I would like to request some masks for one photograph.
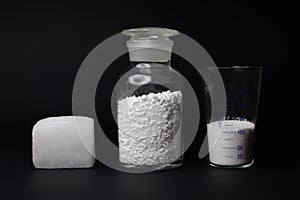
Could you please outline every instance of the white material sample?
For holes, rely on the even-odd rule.
[[[217,121],[209,123],[207,127],[208,129],[208,141],[210,150],[209,155],[210,162],[216,164],[226,166],[230,166],[246,164],[252,161],[252,145],[254,137],[254,132],[255,124],[251,122],[247,121],[231,120],[224,120],[222,121]]]
[[[64,117],[54,117],[43,119],[37,122],[33,128],[32,137],[32,155],[33,163],[36,168],[88,168],[94,166],[94,157],[91,155],[95,152],[88,152],[82,142],[83,139],[85,145],[89,145],[88,149],[94,150],[94,123],[93,119],[87,117],[69,116]]]
[[[181,120],[182,98],[182,93],[178,91],[173,92],[169,91],[158,93],[150,93],[146,95],[138,96],[130,96],[118,101],[118,121],[119,143],[119,158],[121,163],[132,165],[143,165],[150,166],[162,164],[169,164],[175,161],[180,157],[182,152],[181,139]]]

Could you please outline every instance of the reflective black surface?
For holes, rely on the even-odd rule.
[[[18,146],[8,146],[8,144],[3,144],[1,149],[0,184],[1,191],[0,195],[1,199],[109,199],[247,199],[251,200],[256,199],[289,199],[296,194],[298,185],[294,182],[299,174],[299,167],[295,158],[292,156],[290,151],[299,151],[299,147],[290,147],[283,143],[281,137],[276,136],[277,131],[283,132],[292,130],[282,126],[275,128],[264,128],[262,123],[258,131],[258,139],[256,149],[255,162],[253,166],[247,169],[220,169],[209,166],[206,159],[198,159],[195,145],[190,149],[185,157],[183,166],[176,169],[142,174],[130,174],[116,171],[105,166],[98,162],[92,169],[84,169],[38,170],[34,169],[31,160],[30,143],[23,138],[24,143],[20,143],[15,141]],[[274,137],[269,138],[265,136],[269,131],[274,133]],[[27,130],[22,129],[16,128],[19,132]]]

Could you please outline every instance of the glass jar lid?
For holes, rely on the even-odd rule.
[[[127,41],[127,46],[129,51],[130,61],[143,61],[160,62],[164,62],[170,60],[172,49],[174,42],[167,37],[174,36],[179,34],[178,31],[166,28],[148,27],[138,28],[123,30],[121,33],[132,38]]]
[[[146,40],[150,40],[164,38],[164,39],[169,37],[178,35],[179,33],[178,31],[166,28],[150,27],[143,27],[145,28],[141,28],[127,29],[122,31],[122,34],[133,37],[131,38],[134,39],[138,39],[142,40],[142,39]]]

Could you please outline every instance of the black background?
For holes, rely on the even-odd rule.
[[[298,171],[299,133],[297,128],[299,108],[298,58],[299,18],[298,6],[288,1],[229,1],[202,1],[198,3],[186,1],[173,2],[137,1],[108,2],[100,1],[96,3],[81,2],[45,1],[19,3],[12,1],[0,2],[0,62],[1,122],[0,199],[63,199],[67,198],[82,199],[188,199],[250,199],[289,198],[296,193]],[[247,65],[263,65],[263,73],[257,132],[256,160],[254,166],[245,170],[227,170],[210,168],[205,159],[199,160],[197,154],[204,135],[205,127],[202,119],[201,127],[196,139],[186,154],[183,166],[174,170],[144,174],[129,174],[116,171],[98,163],[91,169],[63,170],[34,170],[31,160],[31,130],[36,121],[44,117],[71,114],[72,89],[76,74],[83,60],[92,49],[102,41],[123,29],[144,26],[166,27],[178,30],[195,39],[207,50],[218,66]],[[110,101],[102,94],[108,94],[115,75],[127,66],[129,59],[123,56],[114,63],[99,84],[99,88],[96,99],[98,112],[107,112],[104,105]],[[191,67],[180,67],[186,62],[174,55],[173,66],[190,79],[197,91],[201,91],[201,83],[195,78]],[[113,141],[116,135],[114,125],[109,118],[100,120]]]

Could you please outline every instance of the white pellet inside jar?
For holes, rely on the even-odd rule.
[[[177,160],[182,155],[181,136],[181,119],[182,99],[182,95],[181,91],[166,91],[162,92],[145,94],[140,96],[130,96],[118,101],[118,122],[119,144],[119,158],[121,163],[138,166],[152,166],[164,164],[169,164]]]

